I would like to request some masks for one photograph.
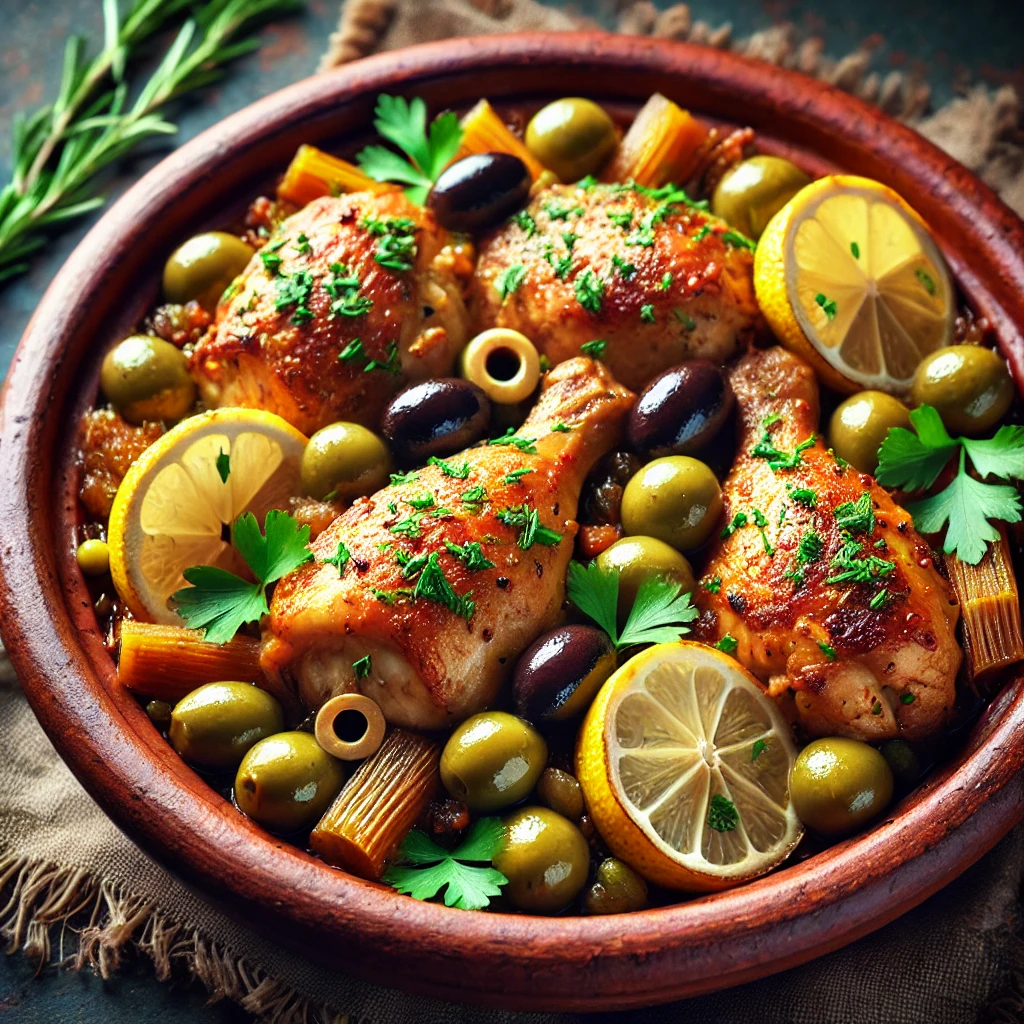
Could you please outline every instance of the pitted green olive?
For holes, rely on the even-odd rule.
[[[739,162],[726,172],[715,190],[712,201],[712,212],[754,240],[759,238],[770,220],[794,195],[811,182],[811,177],[786,159],[768,155],[758,155]]]
[[[277,700],[269,693],[249,683],[237,682],[213,682],[201,686],[179,701],[171,714],[169,733],[171,743],[182,758],[190,763],[213,768],[234,767],[258,741],[282,730],[284,726],[282,710]]]
[[[196,299],[207,312],[213,313],[223,292],[238,274],[242,272],[253,255],[253,250],[236,236],[220,231],[211,231],[194,236],[180,246],[166,262],[163,277],[163,292],[169,302],[182,304]]]
[[[322,816],[340,791],[344,782],[344,773],[340,762],[324,752],[310,733],[294,731],[278,733],[260,741],[248,751],[238,769],[234,790],[236,803],[244,813],[270,830],[285,833],[295,831],[313,824]]]
[[[873,474],[877,468],[879,448],[891,427],[910,428],[909,411],[899,400],[883,392],[869,390],[850,396],[837,407],[830,421],[829,443],[836,454],[862,472]]]
[[[169,424],[177,422],[189,413],[195,403],[196,389],[188,371],[187,359],[179,349],[169,342],[149,335],[133,335],[122,341],[107,354],[101,367],[100,384],[103,394],[126,421],[137,425],[147,420],[160,420]]]
[[[445,746],[440,763],[441,779],[448,792],[476,812],[489,812],[516,804],[528,796],[544,769],[547,758],[547,745],[538,732],[526,721],[504,712],[488,711],[471,716],[454,731]]]
[[[595,883],[587,889],[583,901],[584,911],[591,915],[622,913],[643,909],[647,905],[648,891],[646,881],[626,863],[615,858],[606,858],[598,867]]]
[[[549,104],[536,113],[529,123],[525,135],[526,144],[531,153],[547,168],[551,169],[563,182],[573,182],[598,171],[618,146],[618,134],[611,118],[600,106],[590,100],[579,98],[563,98]]]
[[[323,428],[314,434],[305,448],[301,462],[301,484],[306,494],[322,500],[330,494],[345,501],[373,493],[387,483],[391,467],[390,453],[384,439],[359,424],[341,421]]]
[[[942,348],[925,357],[916,369],[910,395],[914,405],[928,404],[936,408],[948,431],[954,435],[976,436],[987,432],[998,423],[1010,407],[1015,391],[1005,360],[994,350],[973,345],[956,345]]]
[[[604,571],[616,571],[619,575],[618,609],[620,618],[626,618],[634,603],[640,586],[649,579],[659,577],[680,583],[683,592],[691,592],[695,585],[695,578],[689,561],[673,547],[653,537],[632,536],[622,538],[615,542],[598,556],[597,563]]]

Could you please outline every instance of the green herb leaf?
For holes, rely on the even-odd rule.
[[[230,456],[221,449],[216,459],[216,468],[222,482],[226,484],[230,475]]]
[[[526,267],[520,263],[515,263],[506,268],[495,280],[495,287],[503,300],[519,289],[526,277]]]
[[[837,653],[834,647],[829,643],[822,641],[818,641],[818,646],[819,648],[829,661],[835,661],[837,657]]]
[[[580,352],[600,361],[604,354],[607,346],[607,341],[598,339],[581,344]]]
[[[531,214],[526,210],[522,210],[513,215],[510,219],[510,221],[517,224],[526,234],[528,238],[532,238],[538,229],[535,221]]]
[[[910,491],[924,490],[932,486],[957,449],[957,443],[947,432],[937,411],[931,406],[923,405],[908,414],[916,433],[901,427],[891,428],[880,447],[876,479],[886,487],[897,487]]]
[[[339,576],[343,576],[345,571],[346,566],[351,557],[350,553],[344,542],[339,541],[336,553],[333,557],[324,560],[326,564],[332,564],[336,566]]]
[[[682,593],[682,585],[676,581],[655,576],[646,580],[640,585],[631,611],[617,643],[618,648],[643,643],[659,643],[676,641],[690,630],[685,624],[694,621],[698,616],[698,610],[691,603],[690,593]]]
[[[837,505],[834,511],[837,526],[853,534],[861,533],[870,535],[874,531],[875,525],[875,517],[871,497],[868,492],[863,492],[856,502],[849,501]]]
[[[491,439],[486,444],[494,446],[507,445],[512,446],[526,454],[536,454],[535,439],[533,438],[521,437],[516,435],[514,428],[509,427],[504,435],[500,437]]]
[[[378,247],[375,254],[375,261],[383,266],[400,272],[412,270],[418,250],[415,240],[416,223],[408,218],[393,218],[383,219],[372,217],[365,217],[361,224],[370,234],[378,239]]]
[[[526,467],[511,471],[505,476],[503,482],[507,485],[514,485],[520,483],[523,476],[533,472],[533,469]]]
[[[734,831],[739,822],[739,814],[733,802],[720,794],[715,794],[710,800],[707,823],[710,828],[720,832]]]
[[[355,338],[344,347],[339,354],[338,359],[341,361],[350,361],[356,358],[364,356],[363,346],[360,338]]]
[[[766,741],[762,739],[758,739],[753,743],[751,753],[751,762],[756,761],[761,754],[767,749],[768,745]]]
[[[368,654],[353,662],[352,666],[354,674],[356,680],[367,678],[371,671],[371,656]]]
[[[641,306],[640,313],[640,320],[647,323],[655,323],[656,319],[653,304],[645,304]]]
[[[470,571],[480,571],[495,567],[495,563],[486,558],[479,542],[466,542],[461,545],[446,540],[445,545],[448,551],[455,557],[462,561]]]
[[[730,655],[735,652],[738,647],[738,640],[730,634],[727,633],[713,646],[720,651]]]
[[[419,475],[414,471],[403,473],[390,473],[390,485],[401,485],[417,481]]]
[[[750,451],[751,456],[766,459],[773,472],[794,468],[803,462],[802,453],[816,443],[816,435],[812,434],[797,445],[794,451],[790,453],[780,450],[774,443],[769,431],[766,428],[761,439]]]
[[[507,526],[522,527],[517,540],[518,546],[523,550],[527,550],[535,543],[547,546],[556,546],[562,539],[562,534],[542,526],[539,520],[539,514],[536,509],[531,509],[527,503],[523,505],[507,508],[498,512],[496,518]]]
[[[267,513],[265,521],[265,534],[261,534],[255,517],[250,511],[237,520],[232,531],[233,543],[257,579],[265,585],[274,582],[301,566],[313,560],[313,554],[308,548],[310,529],[308,525],[300,526],[292,516],[282,511],[272,510]]]
[[[432,456],[427,459],[428,465],[437,466],[445,476],[452,478],[464,480],[467,479],[471,471],[469,462],[465,461],[460,465],[445,460],[434,456]]]
[[[588,311],[595,314],[599,313],[601,309],[605,288],[604,282],[596,275],[592,269],[588,268],[583,273],[578,275],[574,282],[574,289],[577,300],[582,307]]]
[[[850,246],[850,251],[854,258],[859,260],[860,256],[860,247],[856,241],[851,241]]]
[[[447,578],[440,564],[438,552],[434,552],[429,555],[420,574],[413,592],[413,598],[422,598],[443,605],[455,614],[468,620],[472,618],[476,605],[470,598],[471,592],[461,596],[457,595]]]
[[[1024,479],[1024,426],[1012,425],[1003,425],[992,438],[987,440],[978,440],[967,438],[960,438],[960,443],[965,449],[979,475],[983,478],[993,476],[1005,479]]]
[[[824,294],[818,293],[815,297],[815,301],[823,311],[830,322],[834,320],[837,312],[837,305],[835,300],[827,298]]]
[[[716,594],[720,592],[722,581],[720,576],[717,575],[703,582],[704,589],[711,593]]]
[[[619,585],[618,572],[605,572],[593,560],[587,565],[572,560],[569,565],[567,579],[567,597],[581,612],[589,617],[616,642],[618,637],[617,628],[617,609]]]

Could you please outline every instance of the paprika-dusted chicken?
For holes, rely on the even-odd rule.
[[[409,380],[448,373],[467,336],[467,323],[461,288],[472,267],[471,256],[456,246],[426,210],[409,202],[401,193],[355,194],[317,199],[285,221],[229,288],[213,325],[195,349],[190,368],[207,406],[250,406],[279,414],[307,435],[339,419],[375,425],[387,400]]]
[[[603,341],[602,357],[618,380],[639,390],[657,374],[685,359],[702,357],[722,364],[736,352],[739,340],[753,334],[762,323],[752,284],[752,253],[743,246],[747,241],[691,202],[682,191],[667,189],[652,191],[629,185],[554,186],[539,193],[525,209],[483,242],[471,293],[471,308],[479,328],[501,326],[522,331],[554,365],[579,353],[586,343]]]
[[[735,649],[734,656],[769,686],[769,692],[785,704],[792,698],[799,722],[810,735],[844,735],[874,742],[894,737],[920,738],[941,728],[953,706],[961,652],[953,635],[958,609],[926,543],[915,531],[910,518],[871,477],[837,460],[815,435],[819,416],[818,389],[811,367],[779,347],[747,354],[730,374],[743,422],[740,449],[723,489],[726,516],[722,539],[716,542],[696,598],[701,610],[699,639]]]
[[[448,726],[489,705],[514,666],[516,656],[559,616],[577,525],[574,518],[582,482],[595,461],[618,441],[633,398],[598,362],[579,357],[559,365],[547,376],[537,405],[516,434],[415,471],[405,480],[355,502],[311,546],[317,559],[277,584],[261,657],[265,672],[313,709],[336,692],[358,689],[378,702],[390,723],[426,729]]]

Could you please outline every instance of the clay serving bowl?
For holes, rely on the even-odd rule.
[[[957,756],[868,832],[739,889],[626,916],[554,919],[458,911],[408,898],[327,867],[248,821],[178,759],[131,696],[120,690],[73,556],[78,471],[72,455],[76,418],[95,398],[100,357],[154,301],[162,261],[182,238],[216,223],[274,180],[302,141],[348,151],[367,137],[376,95],[382,91],[423,96],[432,110],[468,106],[483,95],[500,105],[534,106],[558,95],[590,95],[626,118],[655,90],[714,121],[755,127],[762,149],[792,156],[817,174],[839,169],[880,179],[899,191],[927,219],[972,306],[992,322],[1019,386],[1024,382],[1024,225],[964,168],[911,132],[855,99],[797,74],[708,49],[647,39],[583,34],[462,39],[379,56],[283,90],[228,119],[173,153],[120,200],[88,235],[50,286],[21,342],[6,386],[0,447],[0,627],[27,694],[46,731],[84,786],[124,831],[169,869],[247,923],[331,966],[422,993],[518,1008],[607,1009],[655,1003],[728,986],[806,961],[875,929],[926,898],[986,852],[1024,813],[1024,673],[1010,675]]]

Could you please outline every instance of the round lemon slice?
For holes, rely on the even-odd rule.
[[[231,526],[244,512],[253,512],[261,526],[268,510],[286,508],[288,498],[298,492],[300,459],[308,439],[277,415],[251,409],[223,408],[190,417],[162,436],[140,456],[124,477],[113,503],[108,530],[111,575],[118,593],[136,619],[166,624],[181,624],[181,619],[169,604],[170,595],[187,584],[181,572],[192,565],[215,565],[248,578],[248,569],[229,541]]]
[[[580,728],[575,765],[592,820],[612,851],[648,879],[671,888],[692,891],[717,891],[761,875],[787,858],[804,832],[789,798],[789,770],[797,754],[786,721],[753,678],[729,656],[693,641],[655,645],[627,662],[604,685]]]
[[[899,394],[908,390],[916,367],[924,356],[950,343],[955,315],[955,293],[944,261],[925,223],[894,191],[871,179],[840,175],[823,178],[805,187],[773,217],[761,238],[755,256],[754,274],[757,299],[779,341],[811,362],[826,383],[840,391],[876,389]]]

